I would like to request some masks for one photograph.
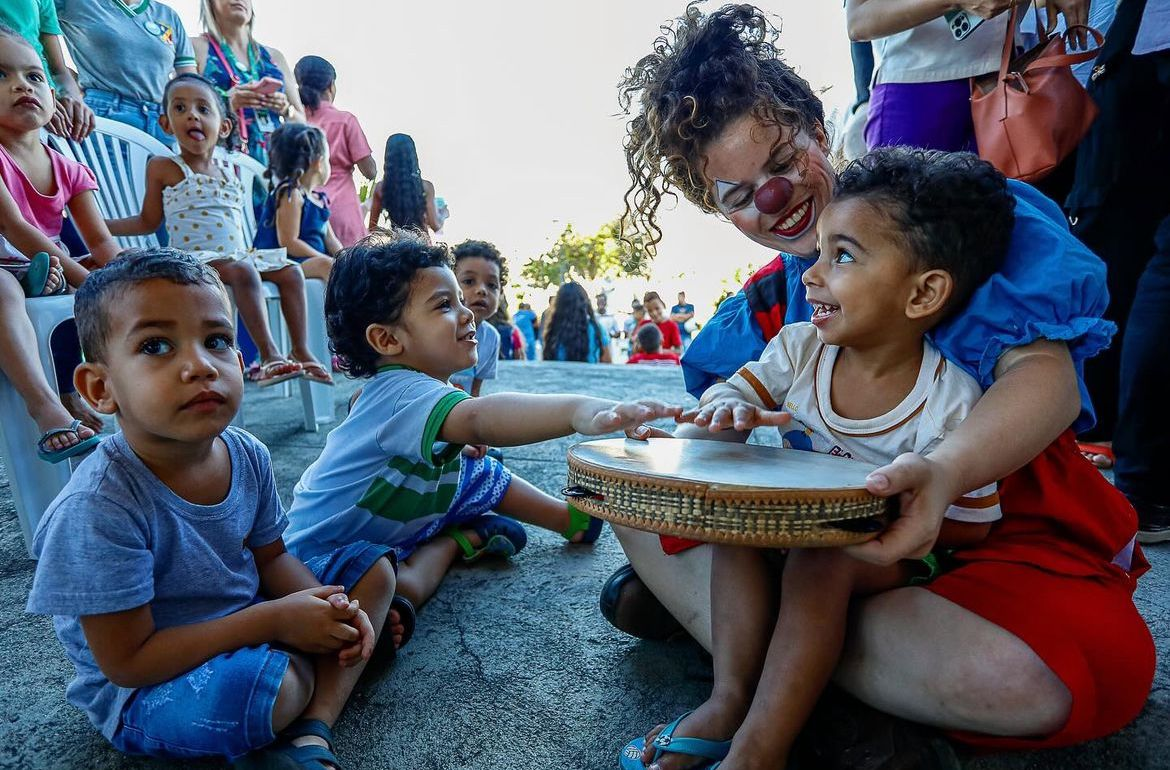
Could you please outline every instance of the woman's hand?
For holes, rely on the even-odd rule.
[[[65,115],[65,126],[68,132],[68,137],[78,142],[82,141],[92,132],[95,122],[95,116],[91,109],[82,99],[67,95],[58,95],[56,99],[57,103],[57,115]]]
[[[278,91],[263,97],[263,106],[267,109],[283,117],[288,117],[290,103],[286,94],[282,91]]]
[[[1071,29],[1075,26],[1088,24],[1090,5],[1090,0],[1047,0],[1046,8],[1048,22],[1046,32],[1050,35],[1056,27],[1058,14],[1063,14],[1065,18],[1066,29]],[[1073,49],[1082,50],[1087,50],[1089,46],[1090,36],[1083,28],[1072,31],[1069,41]]]
[[[241,83],[229,90],[228,95],[229,106],[234,112],[243,109],[260,109],[265,107],[266,96],[257,92],[254,83]]]
[[[963,494],[958,477],[948,466],[917,454],[907,453],[898,456],[893,462],[872,472],[867,479],[867,489],[873,494],[884,497],[898,496],[900,511],[888,528],[872,541],[845,549],[855,558],[879,565],[890,565],[902,559],[923,557],[930,551],[938,537],[947,507]]]
[[[1020,0],[961,0],[957,3],[957,7],[985,19],[990,19],[1011,8],[1014,2],[1019,4]]]

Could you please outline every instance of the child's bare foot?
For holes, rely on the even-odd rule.
[[[104,424],[100,416],[94,411],[80,394],[75,391],[70,393],[61,394],[61,403],[73,418],[81,420],[83,425],[95,432],[99,432],[104,428]]]
[[[716,741],[730,740],[745,718],[751,701],[745,697],[724,696],[713,694],[710,698],[681,721],[673,733],[674,737],[693,737]],[[656,749],[651,743],[667,725],[658,725],[646,737],[643,762],[656,770],[679,770],[709,764],[710,760],[677,753],[663,753],[657,761],[653,760]]]
[[[34,409],[30,407],[30,415],[40,431],[45,432],[58,428],[66,428],[73,422],[74,418],[59,402],[46,402],[44,408]],[[54,452],[71,447],[95,435],[95,431],[85,425],[84,422],[76,431],[70,431],[59,433],[45,440],[42,447],[45,451]]]

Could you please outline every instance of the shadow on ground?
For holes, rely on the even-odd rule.
[[[625,559],[608,529],[594,548],[568,547],[555,535],[532,531],[529,547],[512,563],[456,570],[421,614],[416,637],[393,665],[364,678],[337,727],[339,756],[348,768],[414,770],[573,768],[610,770],[624,740],[699,703],[710,686],[710,666],[693,645],[638,642],[612,629],[597,612],[597,594],[606,576]],[[218,767],[217,763],[172,763],[123,757],[108,747],[80,712],[64,701],[64,690],[73,672],[55,639],[49,618],[23,614],[34,568],[24,549],[5,477],[0,492],[0,595],[7,596],[0,614],[0,768],[103,770],[142,768]],[[1057,751],[969,758],[970,770],[1121,770],[1170,767],[1170,672],[1162,655],[1153,692],[1143,715],[1120,734],[1083,746]],[[617,366],[505,362],[489,390],[576,391],[611,397],[646,395],[678,400],[683,392],[679,370]],[[315,435],[301,430],[300,399],[248,388],[250,429],[271,448],[282,498],[288,503],[301,470],[317,456],[329,425]],[[520,475],[553,494],[563,486],[566,472],[564,454],[573,438],[506,450],[506,464]],[[1136,599],[1164,654],[1170,634],[1170,595],[1167,591],[1168,551],[1152,549],[1153,570],[1143,580]],[[338,416],[356,384],[344,381],[337,390]]]

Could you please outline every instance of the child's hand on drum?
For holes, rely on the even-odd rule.
[[[705,397],[699,407],[684,412],[679,418],[679,422],[691,422],[714,433],[730,429],[741,431],[749,431],[758,427],[771,426],[783,426],[791,420],[791,416],[785,412],[767,410],[744,399],[734,389],[729,387],[726,392],[717,394],[709,400]]]
[[[682,406],[669,405],[650,399],[637,400],[639,401],[617,403],[599,400],[591,400],[578,408],[573,417],[572,423],[574,431],[586,435],[601,435],[615,431],[631,429],[642,423],[662,418],[672,418],[679,419],[682,412]]]

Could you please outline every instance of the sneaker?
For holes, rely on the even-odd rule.
[[[1150,544],[1170,541],[1170,505],[1163,505],[1147,502],[1133,497],[1129,498],[1137,513],[1139,525],[1137,536],[1137,542],[1144,544]]]
[[[631,565],[627,563],[614,572],[603,585],[600,597],[600,607],[603,617],[618,630],[641,639],[662,641],[687,634],[682,625],[654,595],[638,576]]]

